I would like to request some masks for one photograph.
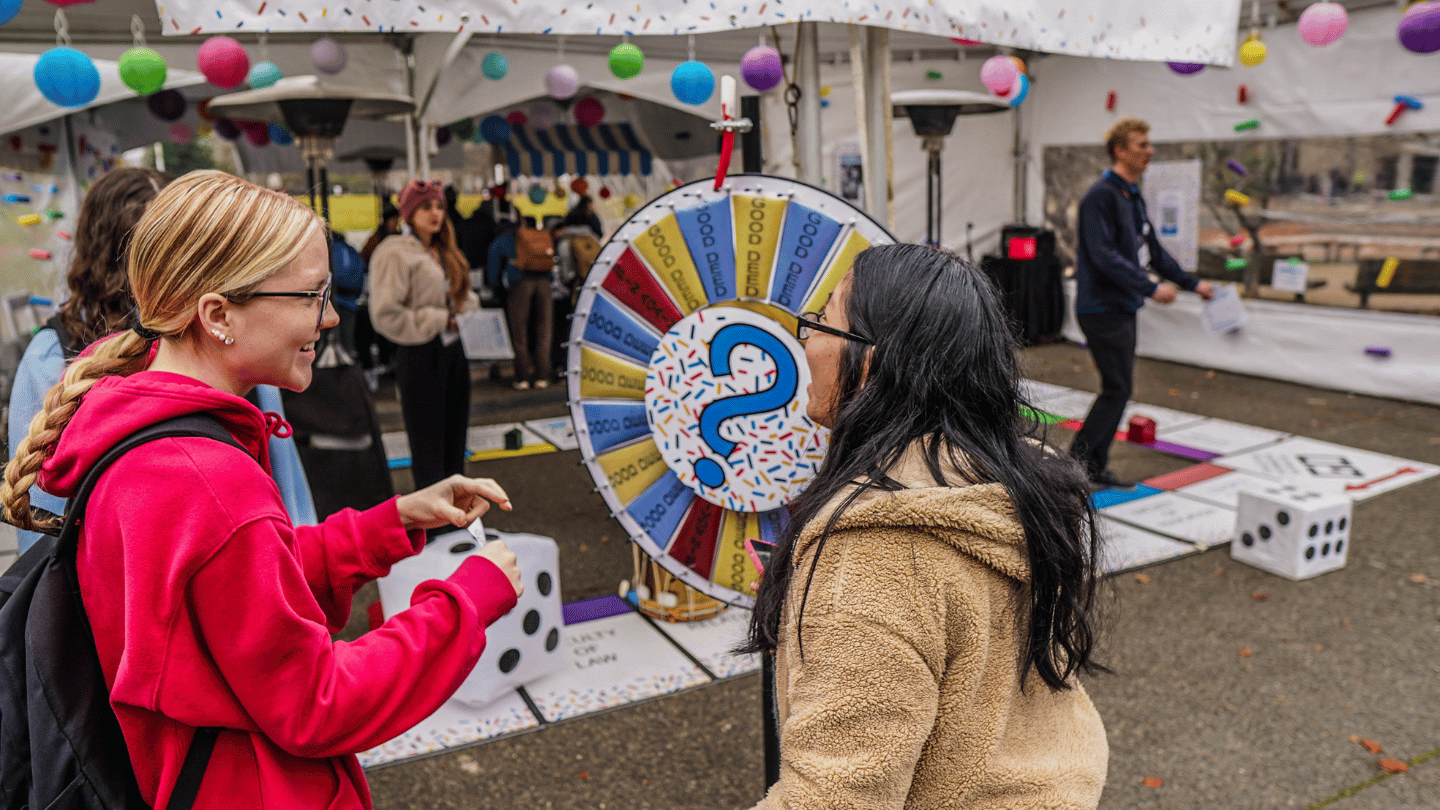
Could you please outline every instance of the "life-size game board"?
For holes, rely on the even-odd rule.
[[[738,174],[716,191],[708,180],[679,187],[649,203],[622,225],[599,255],[576,306],[569,357],[571,409],[582,456],[611,511],[640,547],[673,575],[702,592],[732,604],[750,606],[758,574],[742,545],[746,538],[773,540],[780,530],[785,506],[811,479],[825,452],[826,432],[806,416],[808,368],[794,332],[798,313],[819,310],[862,249],[894,240],[880,225],[842,199],[790,179]]]

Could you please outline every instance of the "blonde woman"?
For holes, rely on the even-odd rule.
[[[298,201],[219,172],[195,172],[173,182],[156,197],[136,227],[127,263],[139,321],[133,329],[94,345],[67,368],[8,465],[0,498],[9,521],[36,529],[27,492],[37,480],[45,490],[68,498],[97,458],[127,435],[173,416],[201,413],[220,421],[245,450],[198,436],[156,440],[127,453],[101,476],[90,500],[75,559],[81,596],[143,798],[150,806],[165,807],[195,729],[222,728],[194,808],[370,808],[368,789],[354,754],[406,730],[435,710],[467,676],[484,647],[486,626],[514,606],[520,586],[513,554],[493,543],[446,580],[429,582],[415,590],[411,608],[353,643],[330,640],[347,619],[354,590],[423,547],[425,528],[469,523],[494,501],[509,509],[507,495],[492,481],[455,477],[363,512],[344,509],[318,526],[293,528],[269,471],[266,439],[289,428],[242,397],[258,384],[302,390],[310,383],[315,340],[338,319],[329,302],[330,276],[322,222]]]
[[[447,214],[440,182],[413,180],[399,192],[399,214],[408,231],[385,238],[371,256],[369,309],[375,331],[396,344],[395,365],[403,419],[409,441],[415,487],[424,487],[449,475],[463,473],[470,404],[469,362],[464,355],[455,320],[457,314],[478,308],[478,296],[471,290],[468,263],[457,247],[453,227]]]

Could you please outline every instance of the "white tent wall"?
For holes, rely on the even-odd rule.
[[[1032,60],[1028,184],[1028,207],[1031,221],[1042,221],[1044,204],[1043,157],[1047,145],[1101,144],[1104,131],[1120,116],[1136,116],[1151,123],[1151,136],[1156,142],[1339,136],[1440,130],[1440,56],[1411,54],[1396,42],[1396,9],[1351,13],[1349,29],[1340,41],[1322,49],[1303,43],[1294,25],[1261,30],[1269,54],[1258,67],[1210,68],[1195,76],[1175,76],[1164,64],[1091,60],[1056,55]],[[1208,337],[1197,325],[1198,306],[1146,307],[1140,311],[1140,355],[1382,396],[1403,397],[1440,404],[1440,365],[1433,361],[1435,318],[1268,302],[1246,302],[1251,321],[1239,336]],[[1423,101],[1425,109],[1408,111],[1391,128],[1384,125],[1397,93]],[[1380,361],[1363,353],[1362,348],[1382,345],[1394,354]],[[1251,119],[1262,121],[1256,130],[1235,132],[1234,124]],[[1245,105],[1237,102],[1237,87],[1244,83],[1251,99]],[[1114,112],[1105,111],[1109,91],[1118,94]],[[1083,339],[1071,320],[1065,333],[1072,339]]]

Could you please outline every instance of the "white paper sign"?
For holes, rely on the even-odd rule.
[[[1242,328],[1248,320],[1248,316],[1242,304],[1237,286],[1231,285],[1216,286],[1212,299],[1206,303],[1201,316],[1202,325],[1209,334],[1214,335],[1225,334]]]
[[[1302,294],[1306,292],[1308,280],[1308,263],[1301,261],[1293,261],[1286,259],[1275,260],[1271,285],[1274,289]]]
[[[456,320],[466,357],[471,360],[506,360],[514,357],[504,311],[496,309],[481,309],[456,315]]]

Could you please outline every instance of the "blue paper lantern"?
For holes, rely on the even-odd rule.
[[[710,98],[715,88],[715,77],[710,68],[701,62],[694,60],[690,60],[679,65],[672,74],[671,87],[673,94],[683,103],[694,105],[702,104]]]
[[[538,205],[545,203],[547,196],[545,189],[541,186],[537,184],[531,186],[528,192],[528,198],[533,204]]]
[[[481,68],[486,78],[493,80],[503,79],[508,73],[508,61],[505,56],[497,52],[490,52],[483,58]]]
[[[0,0],[0,25],[7,23],[17,15],[21,8],[22,0]]]
[[[1029,89],[1028,75],[1020,74],[1017,81],[1017,88],[1012,92],[1011,97],[1008,101],[1010,107],[1017,107],[1026,99]]]
[[[510,124],[501,116],[492,114],[486,117],[481,121],[480,128],[481,137],[488,143],[499,146],[509,141],[511,133]]]
[[[272,142],[279,145],[290,145],[293,141],[293,136],[283,127],[275,123],[270,123],[268,129],[269,138]]]
[[[251,88],[258,89],[270,86],[284,77],[280,68],[271,61],[261,61],[252,66],[247,76],[247,82]]]
[[[46,99],[59,106],[68,107],[79,107],[88,104],[97,97],[100,87],[100,75],[92,60],[80,51],[69,47],[57,47],[43,53],[36,63],[33,72],[34,83]]]

